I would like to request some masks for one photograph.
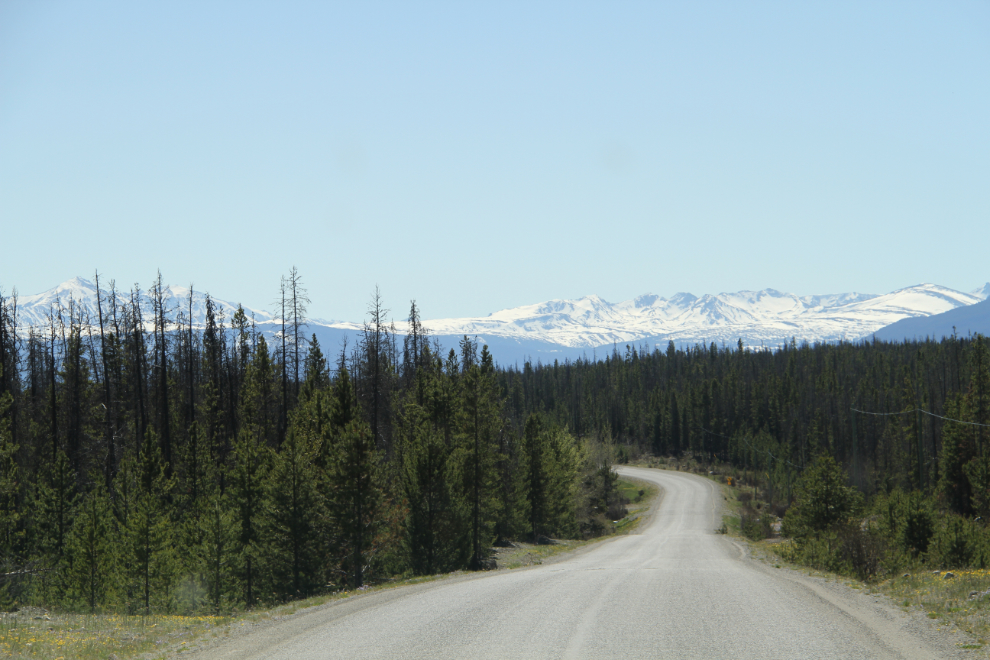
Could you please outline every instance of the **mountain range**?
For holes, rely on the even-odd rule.
[[[648,294],[614,304],[594,295],[572,300],[554,300],[494,312],[485,317],[424,320],[424,326],[446,346],[454,346],[463,335],[475,336],[489,345],[495,358],[503,364],[532,359],[552,360],[604,354],[617,345],[633,344],[665,347],[670,340],[678,346],[714,343],[734,345],[740,338],[746,346],[771,348],[792,340],[814,342],[853,340],[874,336],[890,340],[928,336],[945,329],[941,316],[958,315],[957,325],[975,325],[972,331],[979,331],[981,318],[990,324],[990,283],[967,294],[934,284],[920,284],[885,294],[848,293],[825,295],[799,296],[770,289],[698,296],[681,292],[669,298]],[[78,276],[45,292],[18,298],[18,326],[46,326],[48,315],[57,302],[67,309],[70,303],[93,318],[96,313],[96,286],[91,282]],[[307,334],[315,333],[323,346],[333,352],[345,339],[352,344],[363,327],[361,323],[309,319]],[[188,316],[189,288],[168,286],[164,295],[169,309]],[[264,333],[275,335],[281,324],[276,315],[260,309],[244,307]],[[194,325],[201,326],[205,318],[205,293],[192,292],[192,316]],[[228,321],[238,305],[215,297],[214,301]],[[144,291],[141,306],[147,311],[151,303]],[[397,333],[406,332],[406,322],[396,322]],[[957,328],[963,335],[969,328]]]

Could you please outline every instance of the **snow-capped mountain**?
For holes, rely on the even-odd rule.
[[[971,295],[975,296],[983,300],[990,298],[990,281],[982,287],[975,289],[971,291]]]
[[[921,284],[883,295],[853,293],[829,295],[798,296],[767,289],[696,297],[688,293],[677,294],[669,299],[649,294],[614,304],[592,295],[575,300],[557,300],[497,312],[483,318],[434,320],[424,323],[433,333],[441,335],[492,335],[505,338],[538,339],[568,347],[594,347],[616,343],[636,342],[694,344],[700,342],[734,343],[741,337],[746,344],[777,345],[794,337],[811,342],[859,338],[903,318],[926,316],[977,303],[982,298],[932,284]]]
[[[41,327],[48,323],[49,314],[54,312],[57,318],[59,304],[62,308],[64,317],[68,318],[71,306],[84,318],[96,319],[97,310],[97,289],[94,283],[82,277],[75,277],[53,288],[38,294],[17,297],[17,322],[20,327]],[[181,311],[185,316],[189,315],[189,287],[165,286],[164,298],[167,309],[171,310],[170,316],[174,319],[176,313]],[[192,299],[192,315],[194,325],[203,325],[206,315],[206,294],[194,289]],[[237,305],[213,297],[213,302],[228,321],[237,310]],[[245,312],[260,322],[271,321],[272,315],[267,312],[245,307]],[[141,309],[150,319],[151,301],[147,290],[140,290]],[[110,301],[106,283],[100,283],[103,296],[102,305],[105,313],[109,313]],[[117,290],[117,305],[129,303],[131,292]]]
[[[774,347],[795,338],[799,341],[820,342],[860,339],[900,320],[927,317],[981,302],[990,295],[990,283],[968,294],[932,284],[921,284],[881,295],[857,293],[799,296],[770,289],[699,296],[681,292],[669,298],[648,294],[614,304],[594,295],[574,300],[553,300],[495,312],[485,317],[436,319],[423,322],[426,329],[449,345],[464,335],[475,336],[490,345],[499,362],[509,362],[525,355],[572,356],[617,344],[633,343],[665,346],[669,340],[680,346],[711,342],[733,344],[740,338],[748,346]],[[41,294],[18,298],[18,326],[46,326],[49,313],[60,304],[66,311],[71,305],[93,318],[96,313],[96,286],[79,276]],[[330,351],[344,337],[353,338],[361,329],[361,323],[310,320],[307,335],[313,332]],[[165,299],[174,319],[179,312],[188,314],[189,288],[168,286]],[[265,334],[277,334],[281,321],[266,311],[245,308]],[[193,324],[201,327],[205,317],[205,294],[197,291],[193,295]],[[238,305],[213,298],[228,322]],[[151,310],[146,290],[141,293],[143,310]],[[397,332],[405,333],[406,323],[396,322]],[[103,287],[105,306],[108,294]],[[130,293],[119,294],[129,300]]]

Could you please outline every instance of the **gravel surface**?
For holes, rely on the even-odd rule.
[[[347,598],[273,622],[234,632],[229,638],[180,657],[294,659],[319,658],[491,658],[500,660],[550,658],[901,658],[983,657],[982,652],[959,649],[967,640],[962,633],[940,630],[919,616],[841,584],[749,559],[745,544],[713,532],[720,524],[721,495],[713,481],[685,473],[626,467],[619,473],[659,484],[664,491],[637,534],[618,537],[533,568],[461,576]]]

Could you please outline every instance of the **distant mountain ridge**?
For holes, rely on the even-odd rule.
[[[702,343],[734,344],[741,338],[745,345],[773,347],[789,341],[828,342],[865,338],[902,319],[921,319],[975,305],[990,297],[990,283],[968,294],[933,284],[920,284],[885,294],[849,293],[799,296],[770,289],[698,296],[681,292],[668,299],[650,293],[613,304],[595,295],[572,300],[554,300],[497,311],[485,317],[429,320],[422,323],[431,333],[452,346],[463,335],[475,336],[491,345],[500,362],[518,361],[522,356],[571,357],[594,353],[596,349],[629,343],[664,346],[669,340],[680,346]],[[19,326],[44,326],[57,300],[67,309],[70,301],[93,318],[96,313],[96,286],[91,282],[78,276],[46,292],[18,298]],[[344,336],[349,340],[363,328],[361,323],[311,319],[306,334],[315,333],[324,345],[339,343]],[[281,321],[271,312],[244,307],[263,332],[276,335]],[[168,286],[165,299],[173,312],[187,314],[189,288]],[[193,324],[201,327],[205,320],[205,293],[193,291]],[[238,305],[213,297],[228,322]],[[151,309],[146,291],[142,293],[142,309]],[[406,322],[395,322],[398,334],[406,333]]]
[[[22,327],[40,327],[48,324],[48,315],[60,304],[68,316],[70,302],[94,320],[97,313],[97,288],[93,282],[77,276],[42,293],[18,297],[17,305],[18,325]],[[165,290],[166,307],[176,313],[180,311],[188,315],[190,289],[186,287],[168,285]],[[206,293],[193,289],[192,314],[195,325],[203,325],[206,317]],[[229,321],[239,305],[212,297],[213,302]],[[248,316],[254,315],[258,321],[270,321],[273,317],[268,312],[245,307]],[[151,303],[147,289],[140,292],[142,311],[150,313]],[[119,303],[130,302],[131,292],[117,290]],[[104,296],[103,306],[107,306],[108,282],[103,282],[100,286]]]
[[[990,282],[983,287],[972,292],[976,296],[984,298],[981,302],[930,316],[905,318],[872,333],[875,338],[886,341],[923,340],[929,338],[937,340],[954,335],[963,337],[977,333],[990,337]]]
[[[689,344],[716,342],[734,343],[740,338],[748,345],[777,345],[796,337],[799,341],[822,342],[858,339],[903,318],[928,316],[980,302],[980,297],[932,284],[922,284],[881,295],[856,293],[798,296],[770,289],[700,296],[680,292],[669,299],[649,294],[619,303],[610,303],[597,296],[589,296],[575,300],[557,300],[500,311],[481,318],[432,320],[424,323],[437,335],[463,334],[522,339],[538,339],[571,348],[588,348],[633,342]]]

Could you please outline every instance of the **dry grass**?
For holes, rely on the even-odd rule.
[[[159,651],[163,654],[166,648],[185,645],[189,641],[204,634],[224,629],[233,619],[226,617],[202,616],[145,616],[50,614],[37,608],[28,608],[17,613],[0,615],[0,657],[18,659],[57,660],[61,659],[104,660],[123,658]]]
[[[949,571],[914,571],[872,586],[874,590],[887,596],[903,608],[919,608],[941,625],[954,625],[976,638],[982,647],[990,637],[990,594],[985,593],[990,589],[990,570],[985,569],[973,570],[962,569]],[[946,574],[951,572],[954,577],[946,578]],[[974,644],[965,646],[973,649]],[[975,591],[976,597],[970,597]]]

